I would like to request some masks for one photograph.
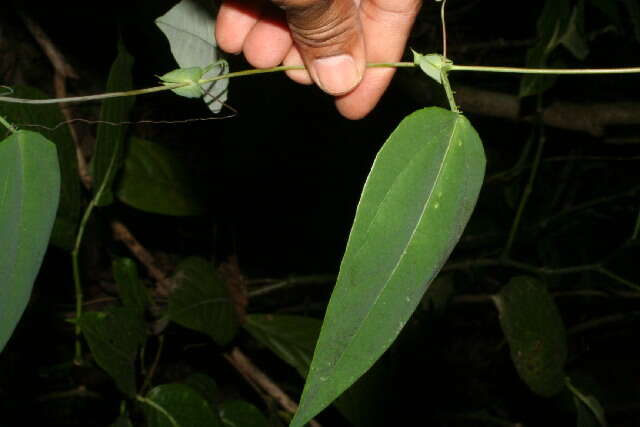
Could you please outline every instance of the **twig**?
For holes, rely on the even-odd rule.
[[[50,39],[38,24],[20,10],[20,16],[28,30],[42,49],[52,64],[56,72],[68,78],[78,79],[78,75],[70,64],[65,59],[61,52],[57,49]]]
[[[608,324],[615,323],[631,319],[636,317],[640,317],[640,311],[634,311],[632,312],[615,314],[594,319],[581,323],[572,327],[568,330],[568,334],[574,334],[579,333]]]
[[[157,283],[156,290],[159,296],[168,296],[170,289],[168,276],[157,264],[154,257],[148,252],[146,248],[142,246],[136,238],[122,222],[115,220],[110,223],[115,239],[122,242],[131,252],[138,261],[145,266],[149,274]]]
[[[239,348],[235,347],[224,356],[234,368],[239,371],[244,378],[248,381],[256,384],[270,396],[276,400],[280,405],[284,409],[293,415],[297,410],[298,406],[283,390],[255,365],[251,361]],[[322,427],[317,421],[313,420],[308,423],[313,427]]]
[[[584,132],[596,137],[602,137],[605,133],[605,129],[611,126],[634,125],[640,124],[640,104],[631,102],[578,104],[567,102],[554,102],[543,110],[542,119],[545,125],[561,129]],[[456,87],[456,100],[464,112],[508,119],[515,121],[531,121],[531,118],[520,116],[520,100],[516,95],[468,87]],[[421,92],[415,96],[421,96]]]
[[[248,284],[255,283],[269,283],[268,285],[252,291],[248,293],[248,298],[253,298],[271,293],[288,287],[297,285],[316,284],[330,283],[336,280],[336,275],[332,274],[326,274],[322,275],[317,275],[297,277],[292,277],[283,280],[273,279],[260,279],[249,281]]]
[[[546,275],[550,276],[582,273],[587,272],[594,272],[604,275],[617,282],[635,291],[640,291],[640,285],[624,278],[612,272],[604,267],[601,263],[589,264],[559,268],[540,267],[506,258],[479,258],[446,264],[442,271],[447,271],[464,270],[476,267],[508,267],[523,271],[532,274],[542,276]]]
[[[66,83],[66,78],[79,79],[78,75],[62,54],[40,26],[23,12],[20,12],[20,16],[28,30],[41,48],[51,63],[54,69],[53,85],[56,98],[67,98]],[[79,139],[76,128],[72,124],[72,115],[67,104],[61,103],[59,107],[65,119],[69,124],[69,131],[75,144],[78,166],[79,175],[84,186],[88,189],[92,188],[92,178],[90,174],[86,160],[81,150]]]
[[[156,370],[159,363],[160,357],[161,356],[164,344],[164,336],[159,334],[158,339],[158,348],[155,355],[154,359],[148,373],[145,378],[142,386],[141,386],[139,394],[144,395],[151,384],[154,375]]]
[[[501,257],[508,258],[518,231],[526,205],[533,190],[534,184],[542,157],[543,152],[546,139],[543,126],[540,120],[539,109],[538,112],[537,135],[537,147],[533,162],[528,179],[513,222]],[[541,100],[540,94],[538,97],[538,109],[540,108]]]
[[[640,192],[640,186],[636,186],[619,193],[605,196],[590,200],[575,206],[568,208],[549,217],[540,223],[540,227],[544,228],[562,216],[584,210],[604,203],[608,203],[614,200],[621,198],[633,196],[638,192]]]

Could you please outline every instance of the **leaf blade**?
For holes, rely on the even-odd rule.
[[[146,405],[144,412],[148,427],[198,427],[203,426],[222,427],[222,423],[214,409],[197,391],[186,385],[182,384],[164,384],[156,387],[149,391],[146,398],[154,404],[154,406]]]
[[[138,349],[144,342],[146,338],[145,324],[138,312],[124,307],[115,307],[105,312],[86,312],[78,319],[83,335],[86,339],[97,364],[109,374],[114,380],[119,389],[129,396],[134,396],[136,391],[134,363]]]
[[[500,314],[500,323],[510,348],[511,357],[520,377],[534,393],[547,397],[557,394],[564,386],[565,381],[564,366],[567,356],[566,332],[555,303],[543,284],[536,279],[524,275],[512,278],[494,299]]]
[[[118,124],[129,119],[129,115],[135,101],[135,97],[121,97],[103,100],[100,115],[100,123],[97,128],[96,145],[93,163],[94,190],[96,194],[104,186],[100,199],[96,201],[96,206],[107,206],[113,202],[113,196],[112,183],[119,164],[116,162],[116,168],[110,168],[113,158],[120,159],[122,155],[124,142],[128,126]],[[120,42],[118,48],[118,55],[111,67],[106,87],[106,92],[121,91],[133,89],[132,69],[134,59]],[[115,127],[112,123],[117,123]]]
[[[182,0],[166,13],[156,20],[156,24],[168,39],[173,56],[181,69],[196,67],[206,68],[218,62],[219,58],[215,36],[215,21],[216,11],[213,2],[198,0]],[[228,79],[222,79],[211,83],[203,87],[205,94],[203,99],[213,113],[218,113],[222,108],[227,98]],[[226,73],[227,69],[226,63],[221,63],[211,68],[203,77],[209,77]]]
[[[174,280],[176,286],[169,298],[169,319],[185,327],[207,334],[219,345],[225,345],[235,336],[238,326],[234,308],[224,283],[218,276],[212,264],[203,258],[193,257],[186,259],[179,264]]]
[[[485,161],[480,139],[467,120],[461,115],[439,108],[425,108],[406,117],[389,138],[377,156],[364,188],[341,266],[339,277],[328,307],[299,409],[290,426],[301,426],[326,406],[364,373],[391,344],[413,312],[425,290],[445,262],[460,236],[475,205],[483,178]]]
[[[49,240],[58,208],[61,180],[58,159],[55,145],[38,133],[27,131],[18,131],[0,143],[0,241],[2,245],[0,252],[0,350],[1,352],[12,334],[26,307],[30,297],[32,287],[41,265]]]
[[[63,249],[70,251],[75,241],[77,226],[79,222],[81,211],[81,196],[75,145],[68,126],[58,126],[66,120],[57,105],[43,105],[35,107],[33,105],[2,102],[0,106],[0,114],[8,117],[11,122],[18,124],[39,124],[56,130],[39,129],[39,133],[56,145],[61,180],[59,205],[51,236],[51,244]],[[43,92],[30,86],[17,86],[12,88],[16,97],[32,99],[44,99],[49,97]]]

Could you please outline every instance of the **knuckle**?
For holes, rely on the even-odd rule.
[[[359,26],[359,22],[356,8],[348,2],[341,2],[321,1],[308,8],[294,9],[287,10],[287,17],[293,37],[297,43],[313,48],[328,48],[342,45],[354,37],[354,32]]]

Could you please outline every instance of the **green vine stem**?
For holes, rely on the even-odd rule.
[[[587,69],[564,69],[542,68],[499,67],[489,66],[478,66],[450,65],[450,71],[464,71],[485,72],[504,73],[527,74],[565,75],[583,75],[606,74],[635,74],[640,73],[640,67],[605,68]]]
[[[535,180],[542,158],[546,137],[544,131],[544,126],[541,121],[542,96],[538,95],[537,100],[537,123],[538,143],[533,162],[526,185],[513,222],[502,254],[502,258],[508,258],[518,231],[526,205],[533,190]]]
[[[16,133],[17,131],[17,129],[3,117],[0,114],[0,124],[4,125],[11,133]]]
[[[640,67],[607,68],[595,69],[550,69],[480,66],[470,66],[449,64],[445,72],[456,71],[467,71],[523,74],[574,75],[613,74],[640,74]],[[26,99],[7,96],[0,96],[0,102],[40,105],[47,104],[88,102],[120,97],[141,95],[166,91],[188,86],[193,83],[187,82],[175,83],[135,90],[114,92],[92,95],[72,97],[47,99]],[[229,73],[198,81],[199,85],[225,79],[293,70],[305,70],[305,66],[280,66],[264,69],[251,69]],[[417,66],[412,62],[381,62],[367,64],[367,68],[412,68]]]
[[[116,160],[118,156],[114,153],[110,161],[103,180],[94,196],[85,210],[78,229],[74,246],[71,254],[76,306],[75,329],[75,349],[74,364],[79,365],[83,364],[82,349],[80,338],[82,333],[79,321],[83,311],[83,293],[80,273],[79,254],[86,226],[105,189],[115,169]]]

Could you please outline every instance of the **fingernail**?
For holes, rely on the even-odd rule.
[[[353,89],[360,82],[360,76],[357,69],[356,64],[352,56],[345,54],[321,58],[319,58],[313,61],[312,66],[314,72],[317,79],[317,82],[324,91],[333,95],[338,95],[346,93]]]

